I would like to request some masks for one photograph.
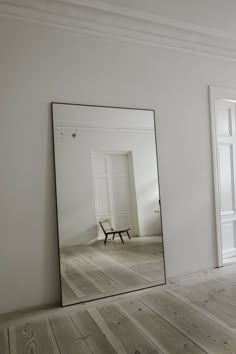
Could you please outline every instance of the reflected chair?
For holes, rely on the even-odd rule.
[[[114,240],[116,234],[118,234],[120,238],[122,243],[124,244],[124,239],[123,241],[122,233],[126,233],[130,240],[131,238],[129,233],[130,229],[131,228],[117,229],[117,230],[112,228],[110,221],[108,219],[104,220],[98,221],[105,235],[104,245],[105,244],[106,244],[108,236],[110,235],[114,236],[111,238]]]

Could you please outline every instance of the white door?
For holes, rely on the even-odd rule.
[[[236,187],[236,136],[235,125],[236,121],[235,110],[235,103],[223,100],[217,99],[215,104],[217,139],[218,163],[219,184],[220,206],[221,238],[223,262],[232,257],[236,256]]]
[[[131,190],[130,186],[131,180],[129,171],[128,154],[97,153],[98,154],[94,154],[94,174],[95,194],[97,218],[99,220],[108,218],[111,222],[114,228],[119,229],[129,227],[131,228],[131,236],[133,233],[133,227]]]
[[[93,166],[94,168],[94,180],[95,192],[96,214],[98,220],[107,219],[111,219],[113,206],[112,207],[113,202],[111,199],[111,188],[110,171],[109,162],[106,155],[98,154],[94,156]]]
[[[114,223],[116,228],[123,228],[132,227],[132,206],[131,199],[130,182],[128,160],[128,154],[116,154],[110,155],[111,163],[111,172],[112,180],[114,211]]]

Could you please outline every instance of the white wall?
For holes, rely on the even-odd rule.
[[[172,19],[175,21],[180,21],[185,24],[189,23],[202,26],[209,29],[219,30],[223,35],[224,31],[229,33],[233,36],[235,35],[236,27],[234,16],[236,9],[236,5],[235,0],[228,0],[225,3],[221,0],[205,0],[204,2],[193,0],[145,0],[147,1],[139,0],[105,0],[116,6],[122,6],[137,10],[147,12],[157,16],[161,16],[165,18]]]
[[[97,152],[132,152],[132,157],[134,177],[134,192],[137,204],[137,224],[135,228],[140,236],[160,235],[161,229],[159,215],[153,212],[159,208],[159,198],[157,174],[155,136],[153,111],[137,111],[90,107],[63,105],[53,104],[54,113],[55,145],[59,223],[60,247],[90,243],[97,239],[97,228],[94,187],[93,164],[92,153]],[[77,138],[71,137],[77,127]],[[63,131],[63,137],[60,136]]]
[[[92,104],[152,108],[157,111],[157,133],[167,276],[171,276],[211,268],[216,265],[214,213],[208,91],[208,84],[236,87],[236,64],[214,58],[196,56],[127,41],[96,37],[85,32],[77,32],[19,20],[1,17],[0,26],[0,162],[1,169],[0,208],[1,241],[0,246],[0,313],[59,301],[59,284],[53,163],[51,122],[49,102],[54,100]]]

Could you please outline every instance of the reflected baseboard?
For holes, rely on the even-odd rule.
[[[90,241],[86,243],[77,244],[73,244],[61,246],[58,248],[62,249],[70,247],[87,246],[88,246],[92,245],[98,241],[104,241],[104,236],[99,236],[93,240]],[[163,242],[163,238],[162,235],[147,235],[143,236],[136,235],[132,236],[131,237],[131,241],[133,238],[137,240],[138,239],[142,240],[148,237],[150,238],[151,237],[156,238],[154,239],[158,242]]]
[[[148,238],[152,237],[155,238],[156,241],[161,242],[163,241],[163,239],[162,235],[145,235],[141,236],[137,235],[138,236],[132,236],[132,238],[138,239],[136,238],[143,239],[144,239],[148,237]]]

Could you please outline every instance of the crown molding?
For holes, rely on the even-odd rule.
[[[236,37],[231,34],[213,29],[178,21],[164,17],[156,16],[150,13],[139,11],[124,7],[120,7],[109,4],[101,0],[7,0],[5,1],[0,1],[0,15],[5,16],[9,16],[59,26],[65,29],[71,29],[89,32],[101,36],[105,36],[133,41],[175,50],[179,50],[190,53],[194,55],[207,55],[232,60],[236,60]]]

